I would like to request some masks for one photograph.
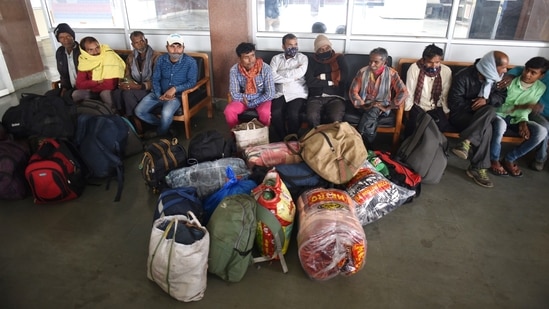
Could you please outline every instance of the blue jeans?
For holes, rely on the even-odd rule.
[[[176,96],[174,99],[167,101],[162,101],[152,92],[151,92],[141,100],[135,109],[135,115],[142,120],[150,124],[158,126],[157,131],[157,135],[162,135],[167,133],[173,120],[173,116],[181,106],[180,96]],[[162,107],[160,120],[153,111],[158,107]]]
[[[543,142],[546,141],[547,135],[547,129],[541,125],[533,121],[528,121],[528,126],[530,133],[530,138],[526,140],[518,146],[512,149],[504,158],[506,161],[513,162],[534,149]],[[501,143],[502,138],[508,126],[512,130],[518,132],[518,125],[516,124],[510,125],[511,116],[508,116],[504,118],[498,116],[492,121],[493,131],[490,150],[490,159],[496,161],[500,159]],[[547,154],[547,146],[543,151],[541,146],[536,153],[536,161],[543,162],[546,160]]]
[[[529,114],[529,119],[539,124],[544,127],[547,131],[548,133],[546,137],[544,142],[541,144],[537,154],[536,155],[536,161],[539,153],[540,158],[541,156],[542,158],[541,154],[545,154],[545,156],[543,156],[544,160],[539,160],[539,162],[544,162],[546,158],[548,150],[549,138],[549,119],[548,119],[544,116],[540,114],[535,114],[537,115]]]

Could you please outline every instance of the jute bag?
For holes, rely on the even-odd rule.
[[[163,290],[176,299],[184,302],[197,301],[203,298],[207,283],[207,273],[210,238],[208,232],[190,210],[186,215],[178,215],[161,217],[154,222],[150,238],[147,268],[147,277],[158,284]]]
[[[255,118],[249,122],[240,124],[234,127],[232,130],[235,136],[237,149],[238,153],[242,151],[248,147],[253,146],[269,144],[269,127],[264,125]]]
[[[300,149],[299,153],[307,165],[319,175],[323,178],[335,184],[342,184],[348,182],[357,172],[367,158],[367,151],[363,143],[362,138],[358,132],[348,122],[335,122],[328,124],[321,125],[312,129],[304,136],[299,140],[300,144]]]

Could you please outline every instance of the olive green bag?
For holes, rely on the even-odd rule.
[[[208,272],[219,276],[224,280],[232,282],[236,282],[240,281],[253,261],[252,250],[254,246],[256,231],[256,214],[257,202],[251,195],[243,194],[237,194],[225,197],[215,209],[207,225],[207,229],[210,234],[210,248],[208,258]]]

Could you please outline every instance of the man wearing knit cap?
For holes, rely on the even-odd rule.
[[[80,50],[79,45],[75,40],[75,33],[69,25],[65,23],[60,23],[54,30],[54,34],[57,40],[61,45],[56,51],[56,55],[57,69],[60,75],[61,97],[68,91],[70,92],[74,89],[76,82],[77,71],[78,65],[78,59],[80,55]]]
[[[476,59],[475,64],[463,69],[454,76],[448,97],[448,106],[450,110],[449,122],[460,132],[460,144],[451,151],[460,158],[469,159],[470,165],[465,173],[482,187],[490,188],[494,186],[487,174],[487,170],[491,167],[490,156],[490,143],[492,136],[492,123],[496,116],[496,109],[504,103],[507,95],[506,89],[498,87],[497,83],[507,71],[509,60],[508,56],[500,51],[490,51],[480,59]]]
[[[317,126],[321,124],[321,119],[325,119],[329,123],[337,121],[342,121],[345,111],[345,105],[344,101],[347,70],[347,65],[343,55],[335,52],[329,39],[325,35],[319,34],[314,42],[315,54],[310,58],[305,76],[306,83],[308,87],[309,93],[307,104],[307,120],[312,127]]]

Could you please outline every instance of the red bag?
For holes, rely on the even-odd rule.
[[[31,156],[29,163],[25,171],[25,176],[32,190],[35,204],[41,204],[65,201],[74,199],[81,195],[84,189],[86,181],[85,182],[86,169],[75,148],[70,143],[52,138],[45,138],[41,143],[37,152]]]

